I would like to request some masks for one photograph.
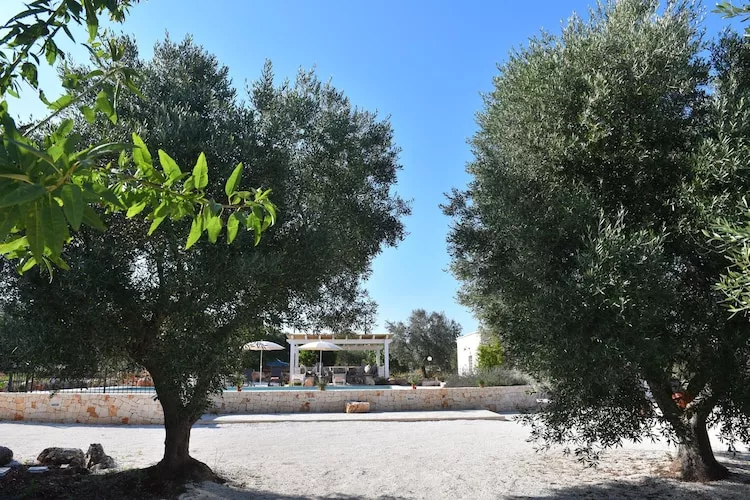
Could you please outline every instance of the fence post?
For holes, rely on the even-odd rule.
[[[106,393],[107,377],[107,371],[105,367],[104,371],[103,380],[103,393],[107,394]]]

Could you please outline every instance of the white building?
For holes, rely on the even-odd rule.
[[[478,349],[481,342],[481,336],[478,331],[461,336],[457,338],[457,366],[459,374],[468,374],[473,372],[477,365]]]

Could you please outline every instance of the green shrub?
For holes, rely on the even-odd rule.
[[[504,358],[504,351],[502,346],[498,340],[493,340],[492,342],[480,345],[477,352],[477,367],[485,370],[501,366]]]
[[[484,382],[485,386],[504,386],[525,385],[533,383],[533,379],[527,375],[515,370],[496,367],[487,369],[479,369],[472,374],[460,375],[451,375],[446,378],[445,382],[447,387],[478,387],[480,380]]]

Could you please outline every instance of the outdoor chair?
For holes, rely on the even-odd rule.
[[[303,385],[304,385],[305,378],[307,374],[307,368],[303,365],[298,366],[298,372],[290,371],[290,382],[293,386],[297,380]]]
[[[283,375],[282,366],[272,367],[268,383],[268,387],[275,383],[276,385],[281,386],[283,379]]]
[[[332,381],[333,385],[346,385],[346,377],[347,371],[345,367],[334,367],[333,370]]]

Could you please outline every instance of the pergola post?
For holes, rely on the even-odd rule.
[[[384,343],[384,374],[385,379],[390,377],[389,362],[389,346],[390,340],[386,340]]]

